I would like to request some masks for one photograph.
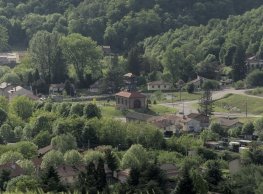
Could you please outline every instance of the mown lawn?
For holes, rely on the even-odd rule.
[[[174,108],[167,107],[159,105],[149,105],[149,110],[143,109],[139,109],[131,110],[131,109],[126,111],[116,110],[114,106],[100,106],[102,115],[104,117],[124,117],[125,115],[126,114],[130,112],[138,112],[146,114],[155,115],[160,114],[158,115],[162,115],[166,113],[170,114],[174,114],[174,113],[178,112],[178,110]]]
[[[246,94],[257,96],[263,97],[263,88],[261,87],[257,87],[256,89],[252,90],[245,91]]]
[[[262,114],[263,112],[263,99],[256,98],[252,97],[245,96],[233,94],[225,98],[220,99],[215,101],[214,104],[216,107],[220,107],[221,109],[222,110],[217,112],[221,112],[242,112],[246,112],[246,101],[247,103],[247,112],[253,114]],[[232,111],[225,109],[221,108],[221,106],[228,106],[235,107],[241,110],[238,111]],[[216,112],[216,109],[215,110]]]
[[[219,107],[215,106],[214,108],[214,112],[230,112],[232,111]],[[193,105],[192,103],[192,107],[197,108],[199,107],[199,104],[198,103],[194,103]]]
[[[202,94],[203,93],[194,93],[190,94],[187,92],[181,92],[181,100],[188,101],[196,100],[200,99],[200,98]],[[169,99],[166,100],[166,99],[158,101],[156,102],[159,103],[170,103],[178,101],[180,101],[180,92],[176,92],[172,93],[164,93],[164,97],[166,97],[168,94],[171,98],[173,95],[173,98]]]

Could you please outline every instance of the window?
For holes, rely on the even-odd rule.
[[[118,96],[118,105],[120,102],[120,98]]]
[[[166,88],[166,85],[164,85],[164,88]]]
[[[125,99],[125,105],[127,105],[127,99]]]
[[[158,85],[158,88],[160,88],[160,85]]]
[[[154,88],[154,85],[151,87]]]

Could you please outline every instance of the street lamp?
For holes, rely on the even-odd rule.
[[[247,105],[248,99],[246,99],[246,118],[247,116]]]

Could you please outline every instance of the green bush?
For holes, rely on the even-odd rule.
[[[153,104],[157,104],[156,99],[155,101],[154,99]]]
[[[194,85],[191,81],[191,83],[188,83],[186,87],[187,87],[187,92],[189,93],[193,93],[194,91]]]
[[[263,72],[258,69],[253,70],[251,73],[248,74],[246,78],[247,82],[248,85],[251,86],[263,86]]]
[[[241,89],[244,88],[244,82],[241,80],[237,81],[234,85],[234,87],[237,91],[237,89]]]

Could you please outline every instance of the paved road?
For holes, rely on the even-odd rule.
[[[184,112],[185,115],[192,113],[198,113],[198,112],[197,108],[192,107],[192,104],[194,104],[198,103],[198,100],[193,100],[195,101],[177,102],[173,103],[163,103],[158,105],[160,105],[172,108],[173,107],[177,109],[181,112]],[[247,94],[244,92],[248,90],[240,90],[228,89],[224,89],[226,90],[214,91],[211,98],[215,100],[223,97],[227,94],[229,93],[243,95],[243,96],[247,96],[259,98],[263,99],[263,97],[253,96]],[[218,112],[214,112],[215,117],[216,116],[233,117],[244,117],[247,115],[244,113],[228,113]],[[246,116],[251,117],[261,117],[261,115],[257,115],[249,114]]]

